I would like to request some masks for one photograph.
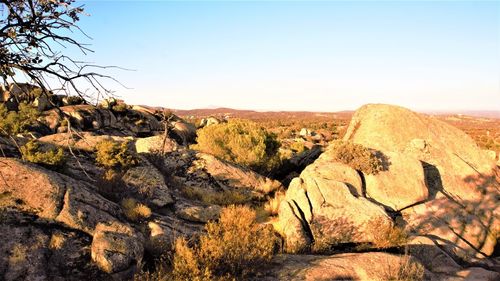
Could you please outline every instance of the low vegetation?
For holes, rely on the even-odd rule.
[[[5,105],[0,103],[0,135],[13,136],[18,134],[26,132],[29,127],[33,125],[39,116],[38,110],[34,107],[25,103],[20,103],[18,107],[18,111],[9,111]]]
[[[51,148],[43,149],[37,141],[31,140],[24,145],[20,147],[20,150],[23,160],[34,163],[48,166],[57,167],[61,167],[66,162],[66,158],[64,152],[62,148]]]
[[[205,226],[206,234],[202,235],[199,242],[193,246],[189,246],[188,242],[183,238],[179,238],[175,244],[175,253],[173,261],[173,275],[176,280],[212,280],[221,278],[231,280],[244,278],[254,273],[271,260],[275,251],[276,239],[272,229],[256,224],[256,213],[248,207],[231,206],[223,209],[219,222],[210,222]]]
[[[119,168],[126,169],[137,164],[138,162],[137,160],[129,151],[127,142],[123,142],[121,143],[109,140],[100,142],[96,146],[96,162],[100,165],[107,168]]]
[[[425,276],[425,268],[408,255],[404,255],[401,259],[398,264],[387,264],[386,269],[382,276],[381,280],[386,280],[409,281],[420,281],[424,280]]]
[[[257,171],[264,172],[269,171],[278,166],[280,161],[278,151],[280,144],[275,135],[267,131],[257,124],[251,121],[235,120],[231,120],[228,122],[206,127],[198,131],[197,145],[194,146],[195,149],[212,154],[219,158],[249,167]]]
[[[112,106],[111,109],[113,111],[117,113],[123,113],[127,112],[128,108],[128,105],[124,103],[119,103],[117,104]]]
[[[374,247],[381,249],[401,246],[405,244],[408,240],[408,234],[403,228],[393,224],[389,223],[382,219],[378,218],[372,220],[367,223],[368,227],[373,235],[373,239],[372,243]]]
[[[377,174],[378,172],[383,170],[383,164],[381,159],[376,154],[376,153],[361,145],[349,142],[343,141],[336,141],[332,144],[330,152],[333,159],[334,159],[366,174]]]
[[[278,214],[279,208],[281,203],[285,198],[285,192],[281,191],[279,191],[274,194],[274,197],[270,198],[269,201],[264,204],[264,209],[269,215],[274,216]]]
[[[124,215],[130,220],[136,222],[150,217],[151,215],[151,209],[147,206],[143,204],[136,201],[135,199],[131,198],[126,198],[122,200],[121,204]]]

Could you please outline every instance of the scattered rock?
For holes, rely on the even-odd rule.
[[[173,139],[160,135],[150,137],[142,138],[138,138],[135,142],[135,148],[137,153],[166,153],[174,151],[178,149],[178,145]]]
[[[107,273],[116,273],[126,271],[130,269],[135,269],[141,263],[143,255],[143,248],[144,238],[129,226],[116,222],[111,223],[99,223],[96,228],[92,241],[91,252],[92,261],[96,263],[101,270]]]
[[[265,194],[284,188],[279,182],[260,175],[248,169],[219,159],[209,154],[201,153],[197,153],[196,156],[197,160],[193,161],[193,165],[197,170],[201,170],[207,173],[220,185],[228,186],[234,188],[244,189],[256,191]]]
[[[140,165],[128,169],[123,176],[122,180],[130,189],[135,191],[140,195],[145,197],[152,204],[158,207],[163,207],[174,202],[174,201],[170,194],[170,191],[164,180],[163,175],[151,164],[147,160],[143,159],[140,163]]]
[[[211,116],[206,118],[201,119],[200,124],[199,122],[198,128],[202,128],[210,126],[219,124],[224,122],[226,120],[221,120],[215,117]]]
[[[219,218],[220,214],[222,208],[217,205],[211,205],[206,207],[200,206],[193,206],[177,207],[176,215],[183,219],[190,221],[195,222],[207,223],[209,221],[213,221]]]

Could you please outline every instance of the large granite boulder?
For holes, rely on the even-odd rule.
[[[425,280],[430,280],[435,277],[431,272],[426,271],[419,261],[411,257],[379,252],[367,252],[365,253],[352,253],[338,254],[331,256],[299,255],[285,255],[275,258],[273,265],[270,269],[263,271],[265,276],[264,280],[286,280],[295,281],[304,280],[308,281],[323,280]]]
[[[424,171],[421,162],[414,158],[401,153],[389,152],[385,156],[388,162],[387,169],[374,174],[369,174],[365,175],[366,187],[366,193],[367,197],[371,198],[389,208],[398,211],[414,204],[425,201],[428,197],[428,189],[425,183]]]
[[[349,243],[372,242],[375,229],[370,227],[370,221],[381,221],[389,225],[393,223],[382,207],[361,196],[356,188],[359,183],[359,176],[340,164],[335,162],[331,165],[332,170],[340,168],[333,174],[339,176],[337,180],[324,173],[328,167],[324,159],[318,160],[303,171],[300,176],[292,181],[286,193],[285,201],[281,203],[279,211],[279,220],[278,229],[285,238],[285,247],[288,252],[300,252],[308,250],[311,246],[320,251],[342,243]]]
[[[329,148],[312,164],[305,169],[298,179],[293,180],[287,192],[286,202],[280,210],[280,223],[278,227],[283,234],[289,251],[304,250],[309,242],[312,246],[326,236],[329,244],[336,236],[335,231],[339,232],[338,221],[347,222],[357,235],[339,235],[347,238],[348,242],[370,242],[370,234],[364,226],[374,215],[391,222],[389,217],[400,217],[411,235],[431,238],[431,243],[439,245],[452,256],[467,260],[489,256],[494,251],[500,227],[500,200],[498,171],[493,160],[465,133],[434,118],[399,107],[387,105],[365,105],[356,112],[343,139],[367,147],[383,158],[384,168],[379,173],[369,174],[358,171],[354,173],[331,157]]]

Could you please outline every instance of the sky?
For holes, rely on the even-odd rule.
[[[82,38],[95,52],[84,57],[73,49],[66,50],[69,54],[102,65],[116,65],[130,70],[114,70],[110,73],[128,88],[110,83],[117,95],[130,104],[142,104],[181,109],[228,107],[241,109],[327,111],[351,110],[367,103],[391,103],[419,110],[500,110],[500,1],[494,1],[215,1],[89,1],[78,1],[85,6],[87,16],[83,16],[79,25],[92,39]]]

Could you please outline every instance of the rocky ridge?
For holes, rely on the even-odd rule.
[[[7,154],[0,158],[0,276],[7,280],[123,280],[131,278],[140,265],[170,248],[174,239],[179,236],[196,237],[207,221],[215,220],[231,195],[241,203],[264,202],[273,192],[286,189],[281,183],[247,169],[189,149],[185,146],[194,140],[196,133],[194,127],[176,116],[165,117],[162,112],[136,106],[116,109],[117,101],[98,107],[85,104],[63,105],[59,109],[47,107],[30,135],[15,137],[21,144],[34,137],[43,145],[63,147],[72,154],[63,168],[55,170],[16,159],[16,149],[9,140],[0,138],[0,147]],[[500,277],[496,251],[499,229],[499,189],[498,168],[464,133],[442,122],[399,107],[384,105],[367,105],[357,111],[344,139],[372,149],[385,158],[384,169],[376,174],[366,174],[347,165],[333,160],[330,149],[312,151],[320,157],[289,184],[275,224],[284,241],[284,251],[296,254],[279,255],[257,278],[264,280],[285,280],[386,279],[395,276],[386,266],[406,263],[410,260],[421,266],[427,280],[454,280],[495,279]],[[118,174],[114,179],[122,189],[112,182],[102,182],[107,170],[95,163],[94,146],[104,140],[126,142],[139,160],[137,165]],[[405,245],[410,254],[370,252],[331,254],[334,249],[373,243],[380,231],[374,226],[402,227],[411,234]],[[130,220],[119,199],[129,195],[151,207],[151,216],[139,220]]]

